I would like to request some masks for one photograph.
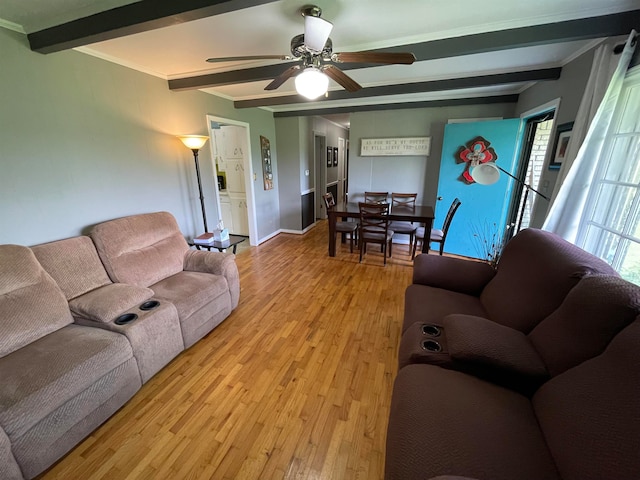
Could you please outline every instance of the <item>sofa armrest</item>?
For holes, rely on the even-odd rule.
[[[234,308],[238,305],[240,292],[239,279],[239,275],[235,259],[235,255],[226,253],[196,250],[190,250],[186,252],[184,260],[184,271],[192,271],[224,276],[228,283],[231,296],[232,308]]]
[[[421,254],[415,258],[413,272],[413,283],[450,290],[471,295],[479,295],[488,282],[495,276],[496,270],[487,263],[435,255]]]
[[[122,283],[112,283],[95,289],[77,297],[69,301],[69,307],[74,317],[78,317],[104,323],[112,321],[124,312],[138,306],[152,297],[154,293],[151,289]]]
[[[496,323],[490,320],[472,315],[452,314],[443,318],[443,325],[446,335],[450,356],[454,361],[463,363],[489,367],[496,372],[507,372],[533,379],[543,379],[548,377],[546,366],[529,340],[522,332]]]

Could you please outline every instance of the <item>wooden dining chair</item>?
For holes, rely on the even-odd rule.
[[[340,232],[342,239],[343,244],[347,233],[350,237],[350,252],[353,253],[354,242],[358,243],[357,242],[358,236],[358,228],[359,226],[357,222],[340,221],[336,221],[336,229],[335,227],[336,234]],[[332,209],[335,205],[335,200],[331,192],[322,195],[324,201],[327,212]]]
[[[373,243],[381,245],[383,256],[383,262],[386,266],[387,250],[390,258],[392,255],[392,239],[394,232],[389,229],[389,203],[371,203],[359,202],[360,222],[360,231],[358,241],[359,243],[360,257],[359,261],[362,262],[363,254],[366,254],[366,247],[367,243]]]
[[[389,228],[396,234],[404,234],[409,235],[409,250],[410,252],[414,243],[414,238],[418,225],[407,221],[391,221]],[[392,204],[392,208],[396,207],[397,208],[411,210],[415,210],[417,193],[392,193],[391,196]]]
[[[366,192],[365,190],[364,195],[364,203],[376,203],[387,202],[388,194],[388,192]]]
[[[442,229],[431,229],[429,240],[430,243],[439,243],[439,255],[443,255],[444,246],[450,225],[456,212],[461,205],[461,201],[457,198],[455,198],[448,211],[443,224]],[[416,231],[412,255],[412,259],[414,258],[416,253],[418,242],[425,242],[425,227],[419,227]]]

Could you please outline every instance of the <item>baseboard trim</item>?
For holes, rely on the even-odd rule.
[[[258,240],[258,245],[259,245],[271,239],[278,235],[281,231],[282,230],[278,230]]]
[[[306,233],[316,226],[317,222],[314,222],[314,223],[302,230],[282,229],[279,230],[278,233],[286,233],[290,234],[301,235]]]

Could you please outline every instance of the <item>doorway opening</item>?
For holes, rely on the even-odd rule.
[[[512,199],[507,220],[508,230],[511,237],[521,230],[531,226],[534,219],[534,212],[538,202],[547,202],[539,188],[554,122],[555,109],[530,117],[526,119],[521,157],[516,175],[520,182],[515,182]]]
[[[207,121],[211,144],[210,149],[212,158],[218,217],[231,234],[248,236],[250,245],[258,245],[257,226],[255,211],[255,196],[254,187],[249,125],[248,123],[207,115]]]
[[[326,174],[325,160],[326,156],[326,136],[314,132],[314,146],[313,144],[314,152],[315,187],[316,196],[315,194],[315,219],[324,219],[328,217],[323,203],[323,195],[327,193]]]

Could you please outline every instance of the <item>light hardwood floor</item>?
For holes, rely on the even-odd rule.
[[[248,479],[383,479],[385,440],[392,385],[397,370],[397,349],[402,319],[405,287],[410,284],[412,272],[408,246],[394,245],[394,258],[383,268],[381,255],[372,248],[360,265],[357,253],[349,254],[348,242],[340,245],[336,258],[327,255],[327,226],[325,220],[305,235],[281,234],[258,247],[243,248],[237,256],[241,282],[240,305],[226,321],[191,348],[180,355],[152,379],[124,407],[40,478],[45,479]]]

